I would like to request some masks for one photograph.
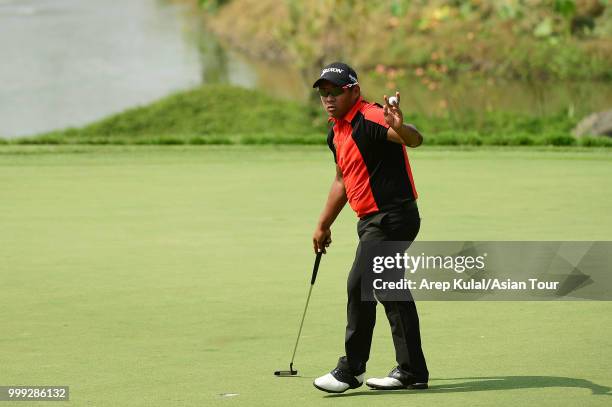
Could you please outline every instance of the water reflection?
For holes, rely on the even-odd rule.
[[[465,74],[457,78],[450,78],[437,84],[433,88],[422,82],[422,78],[411,76],[395,81],[395,88],[402,90],[402,104],[407,110],[427,115],[461,114],[469,112],[480,112],[501,111],[539,116],[561,113],[562,112],[579,118],[593,112],[612,108],[612,83],[598,82],[564,82],[556,81],[528,82],[499,79],[485,79]],[[387,82],[382,78],[372,75],[363,81],[367,94],[373,98],[382,99],[382,94],[391,92]]]
[[[225,51],[218,42],[213,39],[211,35],[207,33],[203,33],[203,39],[199,42],[200,55],[200,59],[203,67],[202,72],[202,82],[208,84],[212,84],[229,83],[228,67],[229,65],[227,53]]]
[[[181,10],[185,7],[152,0],[132,0],[118,3],[101,0],[1,0],[0,5],[0,50],[4,62],[0,64],[0,135],[16,136],[87,123],[111,113],[155,100],[174,90],[200,85],[200,65],[198,50],[186,43],[181,33]]]

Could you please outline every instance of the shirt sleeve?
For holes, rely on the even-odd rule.
[[[334,134],[333,127],[329,130],[327,138],[327,143],[330,150],[332,151],[334,159],[334,162],[337,163],[336,151],[334,143],[333,144]]]
[[[387,134],[389,126],[385,121],[382,106],[377,103],[375,103],[365,110],[364,113],[366,135],[375,142],[383,142],[387,141]]]

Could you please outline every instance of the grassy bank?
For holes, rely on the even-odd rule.
[[[326,115],[319,106],[275,99],[259,92],[235,87],[218,85],[202,87],[174,94],[151,104],[127,110],[83,127],[51,132],[12,140],[0,139],[0,144],[127,144],[142,145],[153,144],[164,145],[243,144],[325,144],[327,129]],[[497,112],[474,112],[458,115],[424,116],[406,110],[405,117],[419,128],[425,136],[427,145],[474,145],[565,146],[612,147],[612,139],[601,137],[575,138],[570,134],[578,119],[570,117],[564,112],[547,116],[534,116]]]

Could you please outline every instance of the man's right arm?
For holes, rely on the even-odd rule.
[[[340,168],[336,164],[336,175],[332,183],[325,206],[321,214],[313,236],[313,245],[315,253],[320,251],[326,254],[326,249],[331,243],[331,226],[347,202],[347,199],[345,187]]]

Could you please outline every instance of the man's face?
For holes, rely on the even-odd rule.
[[[349,88],[343,89],[341,95],[335,96],[329,94],[326,96],[320,96],[322,104],[329,115],[335,118],[342,118],[352,107],[359,97],[360,91],[358,84]],[[339,88],[338,86],[328,81],[322,81],[319,87],[319,89],[327,91]]]

